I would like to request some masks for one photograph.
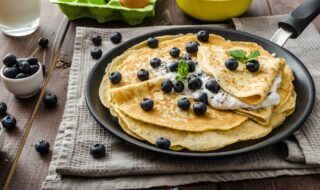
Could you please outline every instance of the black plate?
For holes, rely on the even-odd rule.
[[[315,89],[313,81],[310,74],[302,62],[291,53],[285,49],[263,38],[246,33],[232,30],[223,29],[208,27],[183,27],[163,30],[154,32],[139,36],[121,44],[104,55],[94,67],[88,76],[86,88],[86,99],[89,110],[100,125],[117,137],[125,141],[133,144],[139,147],[150,150],[171,155],[195,157],[216,157],[232,155],[243,153],[259,149],[276,143],[286,138],[290,135],[302,125],[308,117],[312,109],[315,98]],[[260,139],[237,143],[215,151],[205,152],[178,151],[164,150],[160,149],[146,142],[138,140],[128,135],[123,131],[109,112],[100,102],[98,89],[101,81],[104,74],[105,68],[112,60],[114,58],[122,54],[127,49],[145,40],[151,36],[174,35],[178,34],[195,33],[201,29],[205,29],[211,33],[219,35],[231,40],[255,42],[263,47],[271,53],[276,53],[278,57],[285,58],[287,63],[289,64],[295,75],[294,87],[297,93],[297,100],[296,111],[286,119],[284,123],[265,137]]]

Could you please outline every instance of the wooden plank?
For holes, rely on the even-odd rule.
[[[311,176],[287,177],[289,176],[275,178],[273,179],[250,180],[236,182],[222,183],[220,185],[220,189],[223,190],[258,190],[256,189],[263,190],[300,190],[304,189],[307,190],[319,190],[320,185],[319,180],[319,176],[317,175],[309,175]]]
[[[51,58],[53,54],[53,48],[46,50],[42,50],[38,48],[37,42],[40,37],[47,37],[51,43],[53,42],[57,35],[57,29],[59,28],[60,22],[51,22],[54,20],[61,21],[64,17],[47,1],[43,1],[42,6],[42,10],[46,10],[41,12],[41,23],[39,29],[33,34],[29,36],[20,38],[15,38],[7,36],[1,33],[0,38],[1,49],[0,50],[0,57],[2,57],[9,52],[14,53],[19,57],[28,57],[34,54],[37,57],[44,63],[49,66]],[[0,154],[0,169],[1,173],[0,178],[0,189],[3,189],[12,166],[16,157],[20,145],[25,134],[25,130],[31,117],[38,96],[25,100],[21,100],[16,98],[6,90],[2,81],[0,81],[0,100],[6,102],[8,106],[8,113],[14,116],[18,122],[16,130],[6,132],[6,137],[4,149]],[[2,68],[2,62],[0,65]]]

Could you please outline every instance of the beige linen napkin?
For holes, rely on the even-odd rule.
[[[286,140],[284,144],[279,144],[254,152],[242,155],[216,159],[203,159],[170,157],[139,149],[118,140],[97,124],[87,109],[84,94],[84,88],[87,76],[95,61],[89,56],[92,45],[90,38],[93,34],[99,34],[104,38],[102,48],[106,52],[113,47],[108,38],[112,31],[118,31],[122,33],[124,41],[138,35],[152,31],[176,26],[158,26],[152,27],[121,29],[99,29],[78,27],[76,33],[73,62],[70,73],[66,106],[61,124],[54,147],[54,151],[47,178],[43,185],[43,189],[136,189],[160,186],[170,186],[200,182],[214,182],[273,177],[284,175],[299,175],[320,173],[320,151],[319,103],[318,97],[312,114],[301,130],[297,131],[292,139]],[[319,63],[320,37],[312,24],[297,40],[292,40],[285,46],[294,53],[307,65],[316,82],[320,79]],[[246,31],[269,39],[277,28],[277,23],[280,17],[260,17],[258,18],[248,18],[234,19],[235,26],[239,30]],[[107,155],[100,159],[93,159],[89,153],[89,148],[92,144],[103,142],[107,149]],[[223,24],[218,27],[228,27]],[[320,84],[315,88],[320,89]],[[93,178],[83,178],[79,176],[88,177]]]

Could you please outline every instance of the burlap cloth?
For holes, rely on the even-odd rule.
[[[298,39],[289,41],[285,46],[302,60],[312,74],[317,87],[317,100],[311,116],[301,129],[294,133],[294,137],[282,143],[254,152],[242,155],[218,159],[198,159],[174,158],[139,149],[118,140],[98,125],[90,114],[85,103],[84,91],[87,75],[96,61],[91,58],[90,51],[92,47],[91,36],[97,33],[103,37],[102,50],[106,52],[115,46],[108,39],[111,31],[118,31],[122,33],[124,41],[138,35],[155,30],[177,26],[164,26],[121,29],[102,29],[77,27],[73,60],[70,73],[67,100],[63,117],[53,150],[53,155],[48,174],[42,188],[44,189],[136,189],[160,186],[170,186],[200,182],[215,182],[274,177],[284,175],[299,175],[320,173],[320,110],[319,98],[320,80],[320,35],[311,24]],[[269,39],[276,30],[279,16],[275,17],[243,18],[233,20],[236,29],[255,34]],[[100,159],[93,159],[89,152],[89,148],[93,143],[105,143],[107,150],[106,156]],[[225,25],[214,25],[218,27],[228,27]]]

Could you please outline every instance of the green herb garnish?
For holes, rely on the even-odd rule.
[[[243,50],[230,50],[232,51],[228,51],[228,55],[241,62],[248,62],[253,60],[257,57],[260,56],[260,52],[257,50],[252,51],[249,55],[250,56],[246,56],[246,52]]]
[[[176,77],[176,80],[184,80],[186,79],[189,72],[189,66],[187,62],[183,60],[181,60],[178,64],[178,69],[177,71],[178,73]]]

